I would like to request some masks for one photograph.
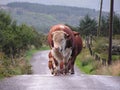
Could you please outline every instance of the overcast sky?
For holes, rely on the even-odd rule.
[[[98,10],[100,6],[100,0],[0,0],[0,4],[6,4],[10,2],[27,2],[38,3],[52,5],[58,5],[73,6],[82,7],[95,9]],[[110,0],[103,0],[103,10],[105,11],[109,11]],[[114,9],[115,11],[120,13],[120,0],[114,0]]]

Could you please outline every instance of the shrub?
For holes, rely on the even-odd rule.
[[[2,58],[4,59],[0,59],[0,78],[13,76],[14,75],[28,74],[31,74],[32,73],[31,69],[31,65],[27,62],[28,61],[24,59],[26,58],[18,58],[13,61],[15,61],[15,65],[13,65],[11,59],[6,57]]]

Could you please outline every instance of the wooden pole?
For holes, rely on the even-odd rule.
[[[100,34],[101,26],[101,20],[102,8],[103,0],[101,0],[100,8],[99,19],[98,25],[97,36],[101,35]]]
[[[109,48],[108,61],[108,65],[111,65],[112,63],[112,37],[113,23],[113,14],[114,4],[114,0],[111,0],[110,7],[110,16],[109,29]]]

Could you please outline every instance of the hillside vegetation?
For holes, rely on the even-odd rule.
[[[55,24],[61,23],[65,23],[66,25],[66,23],[70,25],[75,25],[76,27],[79,23],[79,19],[80,20],[87,14],[91,17],[97,19],[98,15],[98,11],[94,10],[95,9],[81,8],[75,7],[63,6],[47,5],[38,4],[30,3],[19,3],[15,2],[13,3],[9,3],[6,7],[8,8],[4,10],[8,11],[10,13],[13,19],[18,21],[18,24],[25,23],[29,25],[31,25],[35,27],[39,31],[46,32],[44,33],[48,32],[48,31],[50,27],[51,26]],[[107,15],[105,14],[108,14],[104,12],[103,14]]]

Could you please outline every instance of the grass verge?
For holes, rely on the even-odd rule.
[[[0,79],[2,79],[6,77],[10,77],[15,75],[30,74],[32,73],[31,68],[30,59],[32,58],[33,54],[39,51],[45,50],[49,50],[49,47],[47,46],[43,46],[39,49],[31,49],[26,52],[25,57],[15,58],[14,60],[15,64],[14,66],[10,58],[8,58],[4,56],[3,57],[5,58],[0,59]]]
[[[14,58],[14,65],[10,58],[8,58],[4,57],[4,58],[0,60],[1,61],[0,66],[0,79],[2,79],[6,77],[10,77],[15,75],[30,74],[31,74],[31,65],[30,65],[28,61],[27,63],[27,60],[23,57],[18,58]]]
[[[31,49],[26,52],[25,58],[28,60],[30,60],[33,54],[39,51],[47,50],[51,49],[47,46],[45,45],[40,48],[38,49]]]
[[[104,75],[105,75],[120,76],[120,60],[119,56],[114,56],[115,60],[114,59],[112,65],[109,66],[107,64],[106,66],[102,65],[100,61],[98,61],[94,60],[94,59],[90,54],[88,50],[89,49],[84,48],[80,54],[78,56],[76,60],[76,64],[81,71],[87,74],[91,74]],[[116,59],[117,57],[117,61]]]
[[[90,56],[89,51],[87,49],[83,49],[82,51],[78,56],[76,60],[76,64],[82,72],[86,73],[87,74],[92,74],[93,72],[91,71],[93,71],[95,67],[93,61],[94,60],[92,56]]]

